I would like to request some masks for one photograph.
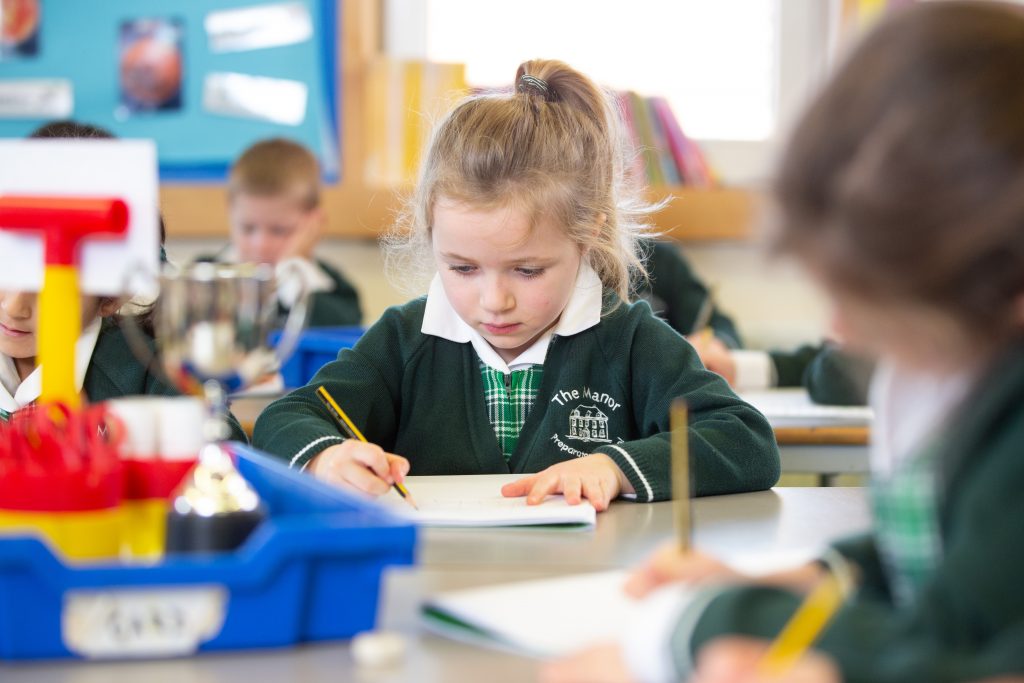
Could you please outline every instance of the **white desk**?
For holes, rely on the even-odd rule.
[[[536,680],[536,661],[453,642],[422,631],[416,619],[420,598],[435,591],[574,572],[631,566],[672,534],[672,504],[636,504],[618,502],[600,516],[596,529],[585,531],[558,529],[425,529],[421,537],[420,567],[391,571],[385,581],[380,618],[382,626],[409,634],[409,655],[396,667],[375,671],[360,670],[353,666],[348,646],[345,642],[311,645],[275,652],[242,651],[176,660],[144,662],[47,662],[0,666],[0,681],[7,683],[333,683],[348,681],[371,683],[478,681],[493,683]],[[863,491],[856,488],[782,488],[767,492],[699,499],[695,503],[695,545],[723,556],[755,552],[760,549],[795,549],[819,546],[828,540],[866,528],[869,522]]]
[[[775,430],[780,449],[782,472],[787,473],[811,473],[821,475],[824,484],[831,482],[837,474],[868,474],[868,444],[873,416],[871,409],[863,406],[825,406],[812,403],[804,389],[785,388],[762,391],[743,392],[739,395],[763,413]]]

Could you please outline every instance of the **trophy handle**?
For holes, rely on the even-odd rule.
[[[169,375],[161,361],[160,356],[156,348],[158,344],[155,334],[151,337],[139,324],[137,314],[118,315],[119,328],[123,331],[129,349],[142,366],[167,386],[192,395],[198,394],[196,381],[179,381]],[[137,263],[129,271],[125,279],[125,291],[132,291],[131,283],[142,282],[146,286],[151,286],[157,294],[150,306],[153,307],[159,305],[159,276]],[[164,268],[177,268],[165,263]]]
[[[295,278],[299,286],[298,295],[290,309],[274,352],[279,367],[292,355],[299,341],[302,332],[306,325],[310,309],[309,302],[311,294],[299,271],[295,270]]]

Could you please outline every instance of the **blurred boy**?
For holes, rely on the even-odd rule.
[[[320,201],[320,171],[316,158],[308,149],[290,140],[276,138],[258,142],[248,148],[237,160],[231,170],[228,181],[229,216],[231,244],[215,256],[201,257],[201,260],[266,263],[275,266],[281,283],[278,294],[282,319],[294,304],[303,286],[311,294],[308,326],[336,326],[360,324],[362,318],[357,290],[338,271],[312,255],[322,233],[325,217]]]

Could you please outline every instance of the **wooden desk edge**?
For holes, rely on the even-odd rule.
[[[777,427],[773,429],[779,445],[866,445],[869,439],[870,429],[867,425],[861,426],[835,427],[828,426],[796,427]]]

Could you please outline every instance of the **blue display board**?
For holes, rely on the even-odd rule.
[[[313,38],[296,44],[236,52],[212,53],[203,22],[208,14],[219,10],[277,4],[252,0],[105,0],[96,3],[73,0],[42,0],[42,21],[35,55],[0,60],[0,80],[58,78],[71,80],[75,105],[71,118],[101,126],[124,138],[152,138],[157,143],[162,181],[223,180],[231,163],[245,147],[264,137],[282,136],[297,140],[316,152],[327,181],[336,181],[339,170],[337,35],[340,0],[294,0],[306,6],[313,21]],[[134,112],[125,117],[119,68],[125,22],[158,19],[180,28],[183,80],[179,109]],[[228,72],[300,81],[309,88],[305,117],[299,125],[285,125],[262,120],[219,115],[202,109],[203,79],[212,72]],[[0,119],[0,137],[23,137],[43,123],[44,119]]]

